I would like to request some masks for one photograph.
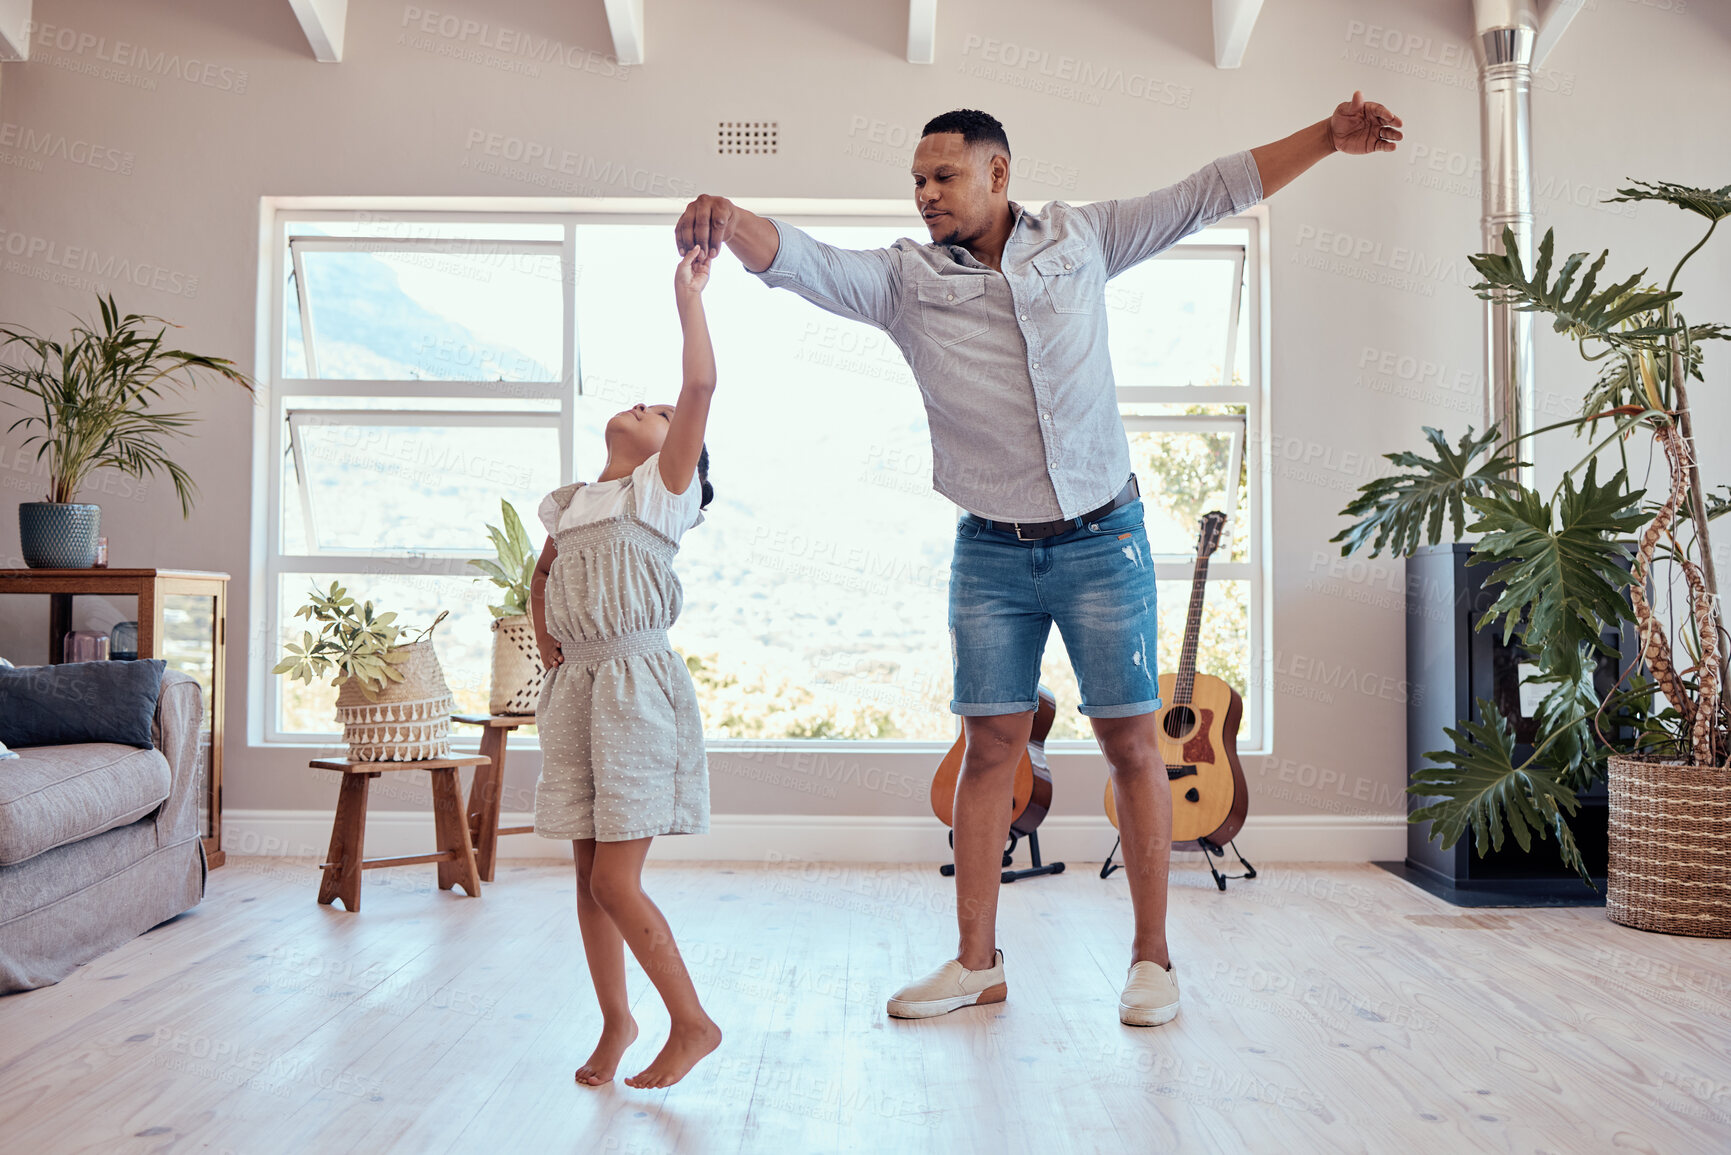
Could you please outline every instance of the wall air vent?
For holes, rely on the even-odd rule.
[[[717,148],[718,155],[760,155],[775,154],[778,150],[778,123],[767,121],[726,121],[718,123]]]

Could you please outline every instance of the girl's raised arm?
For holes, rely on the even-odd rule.
[[[697,246],[685,253],[675,273],[675,296],[683,333],[683,384],[668,433],[661,448],[659,467],[663,483],[671,494],[682,494],[692,485],[702,450],[711,398],[716,381],[716,364],[700,295],[709,280],[710,261],[705,249]]]

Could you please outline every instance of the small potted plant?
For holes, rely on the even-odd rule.
[[[286,656],[271,672],[309,683],[334,672],[332,682],[338,689],[336,713],[352,758],[357,761],[415,761],[448,756],[452,699],[429,637],[446,615],[442,612],[431,625],[411,638],[396,622],[395,612],[376,613],[371,602],[358,603],[335,581],[325,593],[315,589],[295,615],[321,624],[318,633],[304,632],[300,644],[285,643]]]
[[[534,715],[544,676],[528,606],[530,584],[538,557],[518,515],[511,503],[501,500],[503,529],[489,524],[486,528],[496,551],[493,559],[471,559],[468,564],[485,574],[487,579],[504,591],[501,602],[487,606],[493,617],[492,628],[494,632],[489,710],[494,715]]]
[[[7,404],[26,412],[7,431],[25,430],[24,446],[37,445],[36,460],[46,462],[49,487],[46,501],[19,504],[20,543],[26,564],[33,568],[90,568],[96,561],[101,507],[74,500],[94,470],[107,467],[136,478],[165,474],[174,486],[184,517],[190,513],[196,488],[189,475],[164,449],[165,438],[184,435],[195,414],[155,412],[162,397],[196,387],[202,374],[210,372],[251,392],[254,384],[229,361],[164,346],[167,321],[149,315],[120,314],[112,295],[99,299],[100,327],[78,319],[66,341],[51,340],[24,329],[0,326],[0,355],[18,349],[25,355],[17,362],[0,362],[0,385],[8,387]]]

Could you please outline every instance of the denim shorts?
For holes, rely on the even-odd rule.
[[[1134,716],[1158,711],[1156,579],[1144,526],[1142,501],[1136,500],[1095,521],[1053,537],[1024,541],[970,513],[959,519],[950,580],[949,619],[954,669],[953,712],[960,715],[999,715],[1034,710],[1042,656],[1051,625],[1056,622],[1079,682],[1082,715],[1108,718]]]

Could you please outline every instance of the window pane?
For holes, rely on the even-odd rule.
[[[387,217],[382,214],[363,210],[341,219],[291,221],[286,224],[286,234],[365,238],[413,239],[427,238],[456,241],[475,240],[558,241],[563,239],[564,226],[557,222],[483,221]]]
[[[1141,486],[1150,549],[1158,556],[1194,557],[1202,514],[1214,510],[1226,510],[1234,435],[1225,431],[1132,430],[1128,431],[1132,466]]]
[[[790,293],[771,291],[730,260],[718,263],[704,297],[721,371],[708,431],[716,496],[704,523],[686,536],[677,562],[687,600],[674,639],[692,666],[709,734],[715,738],[892,738],[950,740],[950,653],[945,600],[956,510],[930,490],[931,455],[923,404],[898,351],[877,330],[826,315]],[[678,396],[681,343],[671,290],[673,259],[664,227],[600,226],[579,229],[578,249],[584,268],[606,268],[608,275],[578,282],[584,397],[579,404],[577,476],[593,478],[602,454],[596,430],[610,412],[636,401],[672,401]],[[901,229],[816,228],[819,238],[857,247],[889,244]]]
[[[1121,387],[1162,386],[1203,386],[1223,384],[1220,379],[1225,357],[1231,300],[1239,291],[1236,263],[1226,260],[1173,258],[1148,260],[1116,277],[1108,288],[1109,347],[1116,384]]]
[[[558,430],[554,426],[360,424],[364,418],[342,417],[343,424],[310,416],[296,424],[313,524],[309,535],[294,457],[285,456],[283,481],[285,551],[294,554],[341,552],[373,554],[395,552],[477,551],[492,556],[485,524],[501,525],[500,499],[511,501],[533,538],[543,536],[535,512],[541,498],[559,484]]]
[[[280,581],[280,640],[300,642],[303,633],[316,624],[293,615],[313,588],[328,590],[331,581],[339,582],[356,601],[372,601],[376,612],[396,611],[398,623],[416,632],[428,626],[442,610],[451,612],[432,635],[438,659],[459,713],[487,713],[491,671],[492,619],[487,606],[500,591],[489,582],[442,574],[389,575],[325,573],[283,575]],[[338,729],[334,714],[337,691],[325,680],[309,685],[277,676],[281,686],[277,728],[285,734],[332,733]],[[272,665],[284,655],[280,646],[272,658]]]
[[[1244,694],[1249,667],[1249,632],[1248,581],[1210,580],[1207,584],[1197,656],[1197,672],[1219,677]],[[1089,719],[1079,713],[1080,691],[1060,632],[1054,627],[1049,637],[1041,666],[1041,682],[1054,694],[1059,708],[1050,738],[1093,740]],[[1177,672],[1187,615],[1191,586],[1189,581],[1161,581],[1156,584],[1159,619],[1158,672],[1163,675]],[[1247,713],[1239,733],[1250,733],[1254,704],[1246,700]]]
[[[363,252],[301,250],[300,257],[314,336],[317,375],[324,379],[558,381],[563,360],[561,261],[557,254],[509,252],[471,245],[459,251]],[[285,377],[308,377],[297,298],[291,279],[285,298]]]

